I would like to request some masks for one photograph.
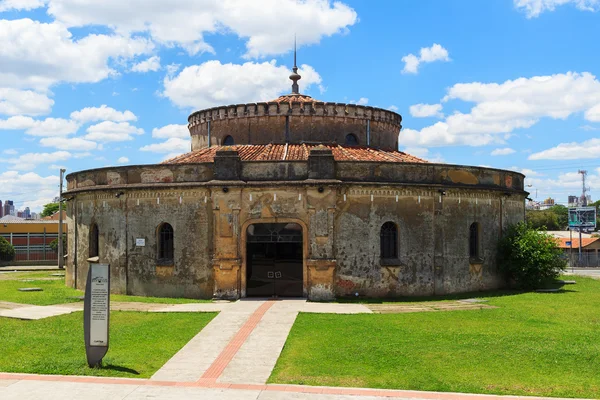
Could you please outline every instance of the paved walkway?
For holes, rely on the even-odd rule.
[[[244,299],[233,303],[212,303],[222,311],[170,360],[152,376],[151,380],[187,382],[217,382],[265,384],[278,359],[298,312],[355,313],[372,313],[365,305],[351,304],[307,303],[305,299],[290,299],[273,301]],[[184,311],[194,311],[198,308],[209,304],[198,303],[173,306],[153,311],[166,312],[175,310]]]
[[[135,379],[0,373],[0,399],[4,400],[101,399],[132,400],[152,398],[169,399],[235,400],[353,400],[374,400],[384,398],[454,400],[467,398],[471,400],[482,400],[537,399],[533,397],[518,397],[371,389],[319,387],[292,385],[265,385],[278,358],[298,312],[369,313],[374,312],[362,304],[340,304],[308,303],[303,299],[293,300],[244,300],[231,303],[200,303],[176,305],[152,305],[152,311],[163,312],[178,311],[222,310],[209,324],[149,379]],[[74,310],[82,304],[73,303],[62,308]]]
[[[139,400],[152,398],[168,400],[185,400],[189,399],[200,400],[380,400],[384,399],[425,400],[457,400],[461,399],[478,400],[561,400],[556,398],[508,396],[391,390],[347,388],[318,387],[291,385],[255,385],[241,384],[166,382],[138,379],[36,375],[0,373],[0,399],[5,400],[101,400]]]

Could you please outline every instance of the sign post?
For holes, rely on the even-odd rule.
[[[570,208],[568,211],[568,223],[570,229],[578,229],[579,233],[579,265],[583,264],[582,243],[582,230],[593,230],[596,226],[596,207],[578,207],[576,208]]]
[[[106,264],[91,263],[88,272],[86,288],[84,300],[84,335],[86,350],[87,362],[90,367],[97,367],[101,365],[103,358],[108,351],[109,341],[110,288],[110,266]]]

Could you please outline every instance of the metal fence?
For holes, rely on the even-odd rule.
[[[50,261],[58,261],[58,253],[50,247],[50,243],[58,238],[58,234],[34,233],[12,234],[0,234],[3,237],[12,244],[15,249],[15,258],[11,261],[18,262],[22,262],[33,261],[37,262]]]
[[[569,257],[569,252],[565,252],[568,258],[569,267],[600,267],[600,258],[595,251],[583,251],[581,255],[581,260],[578,252],[575,248],[573,251]]]

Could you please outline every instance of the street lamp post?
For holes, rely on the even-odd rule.
[[[63,197],[62,199],[63,186],[64,174],[66,170],[61,168],[60,171],[59,197],[59,212],[58,243],[58,266],[60,269],[64,269],[64,265],[63,242]]]

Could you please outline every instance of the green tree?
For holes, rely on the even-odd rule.
[[[557,214],[548,210],[527,210],[526,215],[526,219],[529,224],[534,228],[538,230],[561,230],[559,219]]]
[[[562,205],[554,205],[548,210],[551,212],[555,215],[556,215],[558,224],[560,230],[566,229],[568,225],[568,209],[566,206]]]
[[[45,205],[44,205],[43,209],[41,213],[41,217],[47,217],[52,215],[59,210],[59,202],[52,202],[54,203],[49,203]]]
[[[14,258],[15,254],[15,250],[13,246],[3,237],[0,236],[0,261],[12,261]]]
[[[556,239],[552,236],[541,231],[523,222],[509,227],[506,233],[500,241],[499,245],[498,264],[500,269],[509,281],[514,281],[518,287],[525,289],[532,289],[539,288],[557,279],[562,271],[566,269],[567,261],[563,251],[558,246]]]

